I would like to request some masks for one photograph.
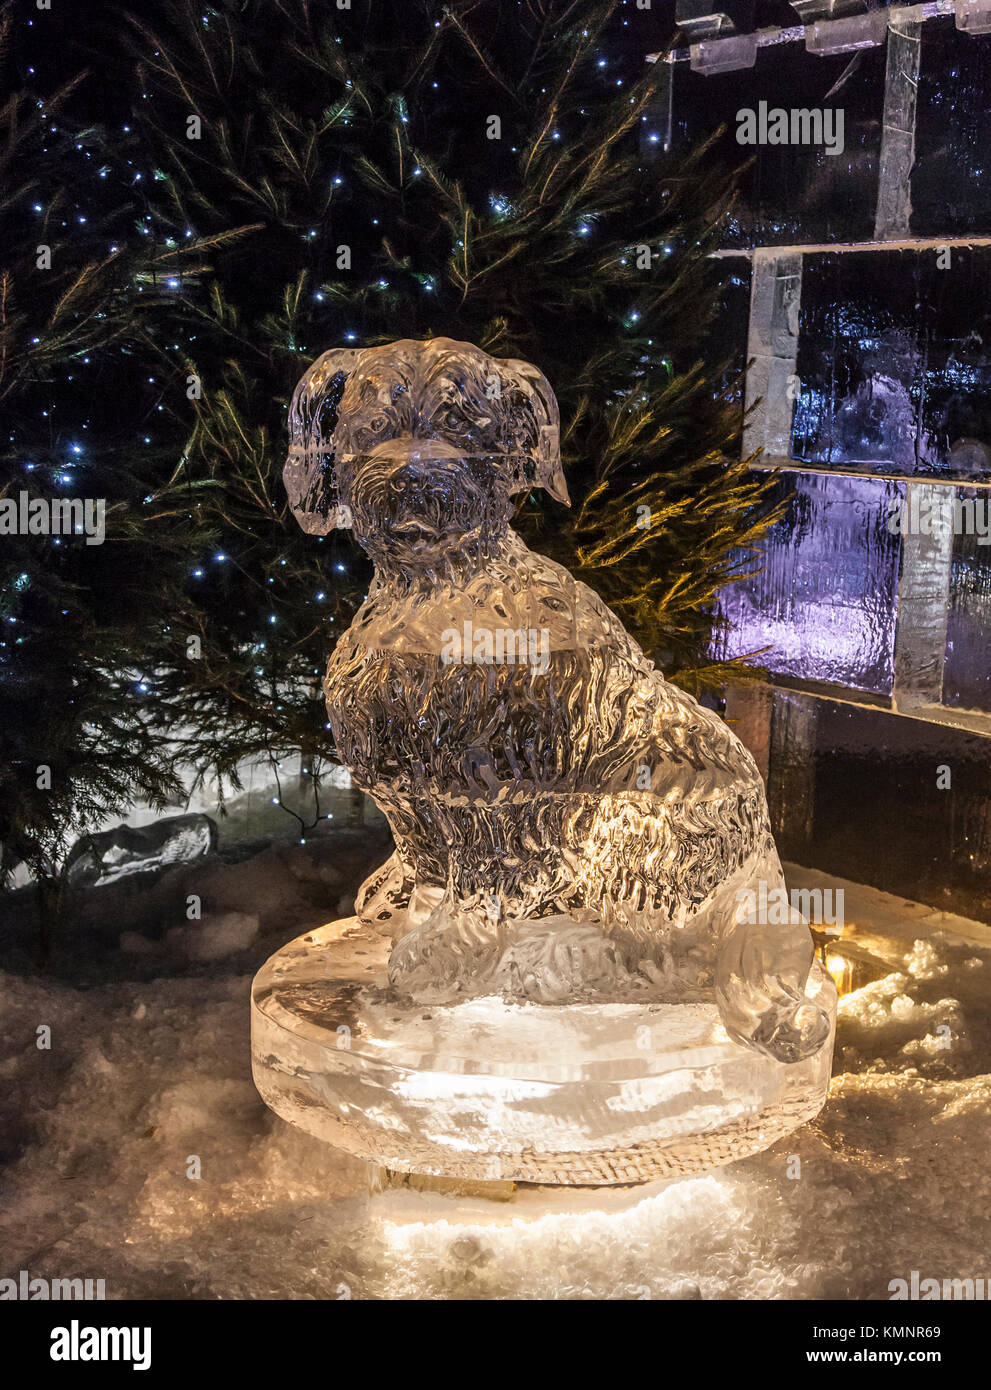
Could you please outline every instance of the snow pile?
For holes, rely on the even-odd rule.
[[[259,932],[259,918],[255,915],[237,912],[213,914],[169,929],[165,939],[169,950],[190,961],[217,961],[246,949],[252,944]]]
[[[110,1297],[226,1298],[465,1297],[496,1298],[887,1298],[891,1279],[991,1276],[986,1212],[991,1206],[991,1030],[987,1024],[991,952],[947,935],[922,938],[907,949],[898,969],[841,1001],[833,1090],[823,1115],[770,1151],[698,1178],[642,1189],[592,1193],[530,1189],[503,1203],[393,1189],[370,1199],[363,1166],[291,1129],[264,1108],[250,1081],[247,998],[253,972],[278,944],[314,924],[315,896],[348,897],[381,850],[360,853],[267,851],[243,864],[200,867],[204,920],[185,921],[176,895],[139,952],[118,949],[116,935],[86,985],[10,972],[0,976],[3,1029],[0,1062],[0,1274],[103,1277]],[[274,911],[278,891],[300,912]],[[134,914],[123,928],[138,939]]]
[[[836,1054],[843,1071],[871,1073],[896,1070],[907,1076],[917,1069],[920,1075],[933,1078],[970,1076],[977,1068],[991,1072],[991,1038],[983,1020],[991,989],[986,955],[975,953],[974,947],[939,931],[926,940],[916,940],[904,959],[904,971],[897,971],[852,993],[840,1001]]]

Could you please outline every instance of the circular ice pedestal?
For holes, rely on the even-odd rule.
[[[625,1184],[681,1176],[719,1166],[765,1148],[815,1115],[826,1101],[833,1034],[812,1058],[785,1066],[730,1041],[712,1003],[514,1004],[492,996],[445,1007],[401,1005],[385,989],[389,941],[351,917],[329,924],[284,946],[259,970],[252,987],[252,1061],[255,1084],[267,1104],[284,1119],[337,1147],[390,1169],[453,1178],[577,1185]],[[835,1021],[836,989],[817,961],[807,991]]]

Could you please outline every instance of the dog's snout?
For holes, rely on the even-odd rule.
[[[441,485],[446,480],[459,475],[461,468],[461,459],[441,460],[403,459],[387,471],[390,485],[394,491],[400,491],[408,485],[419,486]]]
[[[496,476],[487,459],[468,451],[466,445],[442,438],[424,438],[412,430],[364,447],[343,451],[337,466],[342,480],[342,500],[349,508],[355,530],[366,550],[384,555],[426,553],[431,547],[453,544],[487,526],[491,518],[502,519],[505,508],[492,484]]]

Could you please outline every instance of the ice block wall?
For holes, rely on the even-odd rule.
[[[724,657],[750,656],[779,675],[817,682],[840,682],[852,689],[890,695],[893,686],[895,618],[901,543],[887,528],[888,510],[904,496],[904,488],[894,482],[858,477],[784,473],[778,486],[786,511],[767,539],[759,572],[725,591],[722,608],[729,624],[716,650]]]
[[[943,0],[883,7],[852,0],[757,0],[748,7],[711,9],[700,0],[676,0],[681,44],[666,58],[660,99],[644,124],[644,155],[687,146],[726,125],[713,154],[743,172],[740,198],[717,255],[727,281],[749,283],[744,451],[757,469],[775,468],[786,511],[763,547],[759,571],[724,591],[716,655],[746,657],[763,673],[760,687],[730,694],[727,708],[765,773],[782,853],[803,863],[991,922],[991,0]],[[767,122],[773,109],[841,114],[844,147],[831,154],[823,142],[738,143],[747,111]],[[739,320],[721,322],[720,361],[739,353]]]

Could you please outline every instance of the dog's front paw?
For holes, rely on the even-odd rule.
[[[761,1017],[749,1041],[753,1047],[778,1061],[786,1063],[798,1062],[816,1053],[827,1039],[830,1032],[830,1020],[823,1010],[804,998],[797,1008],[773,1008]]]
[[[832,1027],[828,1015],[806,993],[806,985],[813,959],[813,942],[807,925],[801,919],[777,925],[749,923],[738,918],[723,936],[716,962],[716,995],[723,1023],[733,1039],[784,1064],[798,1062],[816,1053],[828,1038]]]
[[[480,912],[456,906],[444,901],[434,909],[426,920],[399,940],[390,955],[388,971],[390,985],[397,993],[415,999],[437,1003],[483,992],[485,984],[503,951],[502,929]]]
[[[554,916],[534,922],[514,924],[507,946],[495,970],[493,984],[505,995],[541,1003],[561,1003],[595,994],[609,994],[630,983],[631,976],[616,941],[605,934],[600,925],[577,922],[566,916]]]

